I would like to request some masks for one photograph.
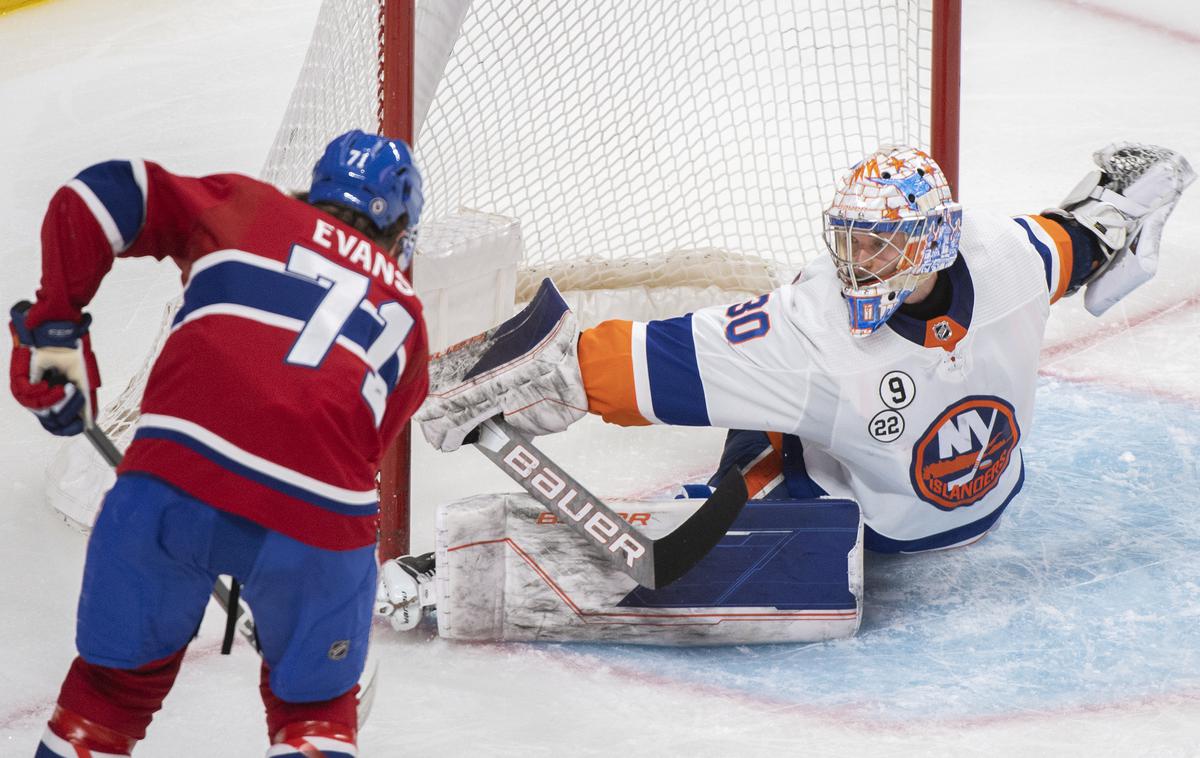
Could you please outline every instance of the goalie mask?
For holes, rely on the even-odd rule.
[[[949,184],[937,163],[925,153],[910,147],[882,147],[853,167],[844,178],[824,216],[824,237],[843,285],[842,292],[848,306],[851,334],[866,336],[878,329],[925,279],[953,264],[958,254],[962,207],[953,201]]]

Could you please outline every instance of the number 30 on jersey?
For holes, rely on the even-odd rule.
[[[726,317],[730,319],[726,324],[725,333],[727,340],[732,344],[740,344],[764,336],[769,332],[771,327],[769,314],[763,310],[770,297],[770,292],[746,302],[731,306],[726,311]]]

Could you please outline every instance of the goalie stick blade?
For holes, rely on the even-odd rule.
[[[671,532],[655,541],[655,577],[658,588],[664,587],[683,576],[717,545],[739,515],[748,498],[745,480],[740,472],[735,467],[723,477],[715,491],[686,521]]]
[[[649,589],[659,589],[685,574],[717,544],[746,502],[747,494],[740,472],[724,478],[715,492],[682,524],[670,533],[658,539],[651,539],[642,534],[535,447],[527,436],[512,427],[499,416],[482,423],[474,445],[546,509],[598,550],[613,567]]]

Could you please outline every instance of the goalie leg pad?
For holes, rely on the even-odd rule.
[[[450,639],[526,641],[599,641],[667,645],[703,645],[818,641],[854,635],[861,619],[862,577],[862,522],[859,507],[851,501],[833,499],[750,501],[724,539],[685,576],[665,588],[650,591],[610,567],[594,546],[557,521],[527,495],[482,495],[442,506],[438,511],[437,578],[439,634]],[[666,533],[690,516],[701,501],[614,501],[611,505],[651,538]]]

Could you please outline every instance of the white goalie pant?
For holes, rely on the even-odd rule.
[[[853,636],[859,627],[862,607],[862,522],[858,506],[850,501],[750,501],[723,540],[683,578],[660,590],[647,590],[613,568],[594,547],[524,494],[482,495],[442,505],[437,512],[436,559],[437,624],[441,637],[460,640],[527,641],[596,641],[664,645],[695,645],[809,642]],[[650,538],[670,532],[696,510],[702,500],[613,501],[608,504]]]

